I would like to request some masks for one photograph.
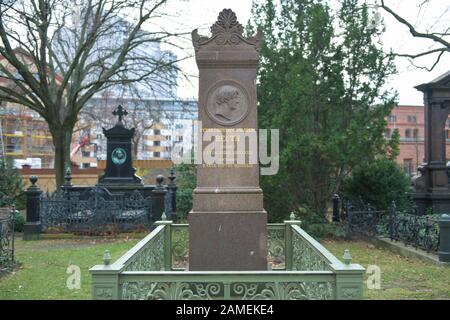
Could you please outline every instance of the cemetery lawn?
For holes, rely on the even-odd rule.
[[[88,269],[94,265],[101,263],[104,250],[108,249],[114,261],[134,245],[144,235],[126,237],[122,236],[116,239],[73,238],[69,237],[26,242],[16,238],[16,258],[23,264],[13,273],[0,278],[0,299],[90,299],[90,275]],[[385,249],[378,249],[366,242],[361,241],[325,240],[321,242],[340,259],[345,248],[349,248],[353,258],[353,262],[362,264],[366,269],[368,265],[378,265],[381,269],[381,290],[371,290],[365,289],[364,295],[366,299],[450,299],[450,268],[439,267],[416,259],[402,257]],[[67,278],[71,275],[65,272],[69,265],[78,265],[81,270],[81,289],[69,290],[66,285]]]
[[[450,267],[444,267],[438,266],[413,258],[407,258],[385,249],[377,248],[373,245],[363,241],[325,240],[321,243],[337,257],[341,258],[345,249],[349,249],[354,261],[352,262],[361,264],[366,270],[369,265],[376,265],[380,267],[381,271],[381,289],[377,290],[369,290],[364,282],[364,295],[365,299],[426,299],[434,300],[441,299],[450,299]],[[364,281],[368,279],[366,274]]]
[[[15,246],[16,258],[21,264],[14,273],[0,278],[0,299],[90,299],[91,291],[91,278],[88,269],[96,264],[101,264],[104,250],[108,249],[114,261],[132,247],[139,240],[135,239],[96,239],[92,238],[39,240],[35,241],[24,241],[16,238]],[[66,285],[66,281],[71,274],[65,273],[70,265],[76,265],[80,267],[81,273],[81,289],[69,290]]]

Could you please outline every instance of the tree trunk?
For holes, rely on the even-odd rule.
[[[66,170],[71,167],[70,154],[70,149],[73,130],[73,126],[65,126],[55,129],[50,129],[53,138],[53,142],[55,149],[55,161],[54,166],[56,179],[56,183],[57,187],[61,186],[64,182],[64,178]]]

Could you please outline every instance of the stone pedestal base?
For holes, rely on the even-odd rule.
[[[28,240],[36,240],[40,238],[41,228],[41,223],[39,222],[26,222],[23,228],[23,240],[27,241]]]
[[[422,215],[425,214],[428,208],[432,208],[433,213],[436,214],[450,213],[450,193],[443,193],[411,192],[409,195],[413,200],[416,205],[418,210],[418,214]]]
[[[204,271],[267,270],[267,213],[264,211],[222,212],[197,212],[191,211],[188,217],[189,223],[189,271]]]

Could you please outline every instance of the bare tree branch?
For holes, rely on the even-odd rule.
[[[0,100],[21,104],[38,113],[47,121],[55,147],[55,163],[58,185],[63,181],[64,168],[70,164],[70,139],[80,111],[91,98],[105,90],[117,90],[118,86],[138,84],[139,90],[143,88],[158,95],[165,91],[171,91],[176,85],[177,74],[181,73],[176,64],[185,57],[177,58],[160,48],[161,43],[174,44],[173,38],[184,37],[184,33],[171,32],[153,23],[168,15],[164,11],[164,6],[169,0],[0,0],[0,54],[4,60],[0,62]],[[151,29],[145,29],[146,24],[152,20]]]
[[[408,28],[410,34],[414,37],[432,41],[437,44],[441,47],[413,54],[404,53],[398,54],[400,53],[395,54],[396,56],[409,58],[412,64],[416,67],[428,70],[429,71],[433,70],[440,60],[443,54],[450,51],[450,42],[443,38],[446,36],[450,36],[449,29],[450,31],[450,27],[442,32],[435,32],[431,30],[437,23],[445,13],[441,14],[440,16],[429,29],[425,32],[418,31],[416,27],[411,23],[404,18],[399,15],[395,11],[385,4],[384,0],[380,0],[380,7],[386,11],[400,23]],[[430,68],[417,66],[411,61],[415,59],[437,53],[438,54],[434,62]],[[419,6],[421,10],[424,5],[429,3],[429,0],[423,0]]]

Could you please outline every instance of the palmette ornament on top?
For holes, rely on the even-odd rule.
[[[244,43],[255,46],[255,50],[259,51],[259,43],[262,37],[262,33],[258,30],[258,32],[255,36],[248,38],[244,37],[243,34],[244,28],[237,20],[236,14],[230,9],[223,9],[220,13],[216,22],[211,27],[211,37],[202,36],[198,34],[198,30],[196,28],[192,33],[192,38],[195,50],[197,51],[199,47],[207,44],[213,41],[217,45],[226,45],[235,46]]]

